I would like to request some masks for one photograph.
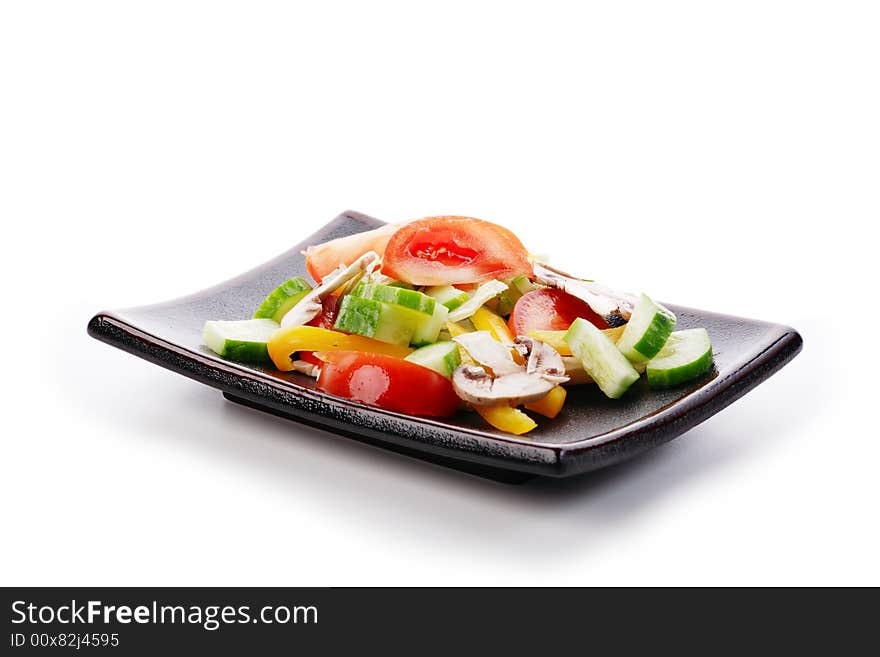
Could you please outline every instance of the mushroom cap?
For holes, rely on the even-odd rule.
[[[488,332],[480,331],[459,336],[453,339],[464,347],[479,366],[463,365],[456,369],[452,377],[453,388],[462,399],[478,406],[507,404],[513,406],[541,399],[559,384],[568,381],[565,371],[565,366],[558,352],[547,344],[531,338],[517,337],[515,347],[526,359],[526,365],[520,365],[514,361],[509,348],[494,340]]]
[[[456,369],[452,378],[453,388],[462,399],[478,406],[488,406],[504,404],[515,406],[540,399],[547,395],[557,384],[537,376],[522,371],[494,378],[482,367],[465,365]]]

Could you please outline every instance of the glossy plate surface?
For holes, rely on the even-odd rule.
[[[712,337],[716,369],[701,380],[665,391],[649,391],[643,377],[621,400],[609,400],[594,386],[571,387],[563,412],[554,420],[536,418],[540,426],[526,436],[516,437],[490,429],[475,413],[461,413],[449,420],[423,419],[378,409],[328,395],[315,389],[314,380],[297,373],[286,373],[237,364],[217,356],[201,344],[201,329],[205,319],[242,319],[250,317],[263,298],[282,281],[299,274],[309,280],[301,252],[307,245],[374,228],[383,222],[355,212],[343,213],[317,233],[277,258],[228,282],[189,296],[159,304],[96,314],[87,327],[93,337],[222,391],[231,400],[353,438],[480,475],[512,481],[535,475],[564,477],[594,470],[632,457],[680,435],[727,406],[781,368],[799,352],[802,342],[798,332],[786,326],[669,305],[678,317],[677,330],[704,326]]]

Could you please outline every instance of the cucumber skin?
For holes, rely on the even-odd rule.
[[[649,329],[637,343],[632,348],[645,358],[649,359],[659,353],[671,334],[675,326],[676,320],[675,316],[661,308],[661,312],[656,314]]]
[[[431,316],[411,309],[370,299],[346,295],[342,299],[334,326],[336,330],[368,337],[391,344],[408,345],[411,341],[416,330],[421,323],[430,320]]]
[[[447,302],[443,304],[447,309],[451,311],[457,308],[465,302],[469,298],[467,294],[463,292],[462,296],[458,297]]]
[[[441,304],[436,304],[433,312],[428,319],[418,325],[413,335],[411,344],[419,348],[438,342],[440,331],[445,328],[447,319],[449,312],[448,308]]]
[[[643,294],[644,299],[657,309],[651,322],[638,341],[629,347],[618,345],[623,354],[630,360],[637,363],[645,363],[659,353],[674,330],[676,322],[676,317],[672,312],[650,300],[647,296]],[[626,328],[620,341],[625,341]]]
[[[225,348],[225,352],[222,356],[234,361],[244,363],[264,365],[271,364],[271,361],[266,343],[256,342],[229,341]]]
[[[407,356],[404,359],[432,370],[447,378],[451,378],[452,374],[461,363],[460,351],[456,343],[449,341],[435,343],[418,349]]]
[[[346,295],[342,299],[333,328],[350,333],[372,337],[380,320],[381,312],[381,307],[378,302],[367,300],[355,304],[352,300],[360,297]]]
[[[681,367],[668,370],[652,370],[649,365],[647,371],[647,380],[650,387],[656,389],[673,387],[686,382],[700,377],[707,373],[711,368],[713,364],[713,357],[711,348],[697,361]],[[695,367],[699,366],[699,369],[692,369],[691,366]]]
[[[582,363],[585,370],[597,384],[605,395],[613,399],[621,397],[639,378],[639,374],[627,358],[618,350],[616,346],[607,335],[586,320],[579,318],[572,323],[564,338],[573,353]],[[600,368],[602,364],[588,361],[589,351],[600,350],[599,357],[612,360],[611,365],[619,376],[611,378],[605,368]]]
[[[254,319],[264,318],[279,322],[288,311],[313,288],[301,277],[294,277],[274,289],[262,302],[253,316]]]
[[[457,308],[463,303],[469,299],[469,295],[466,292],[455,289],[452,285],[446,285],[444,286],[431,286],[425,290],[425,294],[433,298],[440,303],[445,306],[451,311]]]
[[[697,359],[674,368],[666,368],[660,369],[652,368],[651,361],[647,363],[646,375],[649,386],[654,389],[673,387],[698,378],[704,375],[712,368],[714,361],[711,343],[709,343],[707,350]]]
[[[536,289],[526,275],[520,275],[508,281],[508,289],[499,294],[497,312],[501,315],[509,315],[513,310],[518,300],[525,294]]]
[[[398,305],[428,314],[433,314],[436,303],[435,299],[418,291],[398,286],[390,285],[361,283],[352,291],[352,295],[394,305]]]
[[[224,358],[238,362],[261,365],[271,364],[266,341],[254,340],[242,340],[224,339],[220,345],[218,350],[214,340],[209,337],[211,326],[215,322],[206,322],[203,331],[203,342],[213,351]],[[256,318],[264,321],[269,318]]]

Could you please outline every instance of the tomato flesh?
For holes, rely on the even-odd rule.
[[[452,267],[469,264],[480,255],[477,250],[456,244],[454,234],[435,233],[427,235],[423,234],[409,243],[407,247],[408,251],[411,256],[432,262],[438,262],[445,266]]]
[[[306,325],[332,330],[337,316],[340,299],[339,295],[331,295],[322,301],[322,309],[321,313],[308,322]]]
[[[391,277],[415,285],[438,285],[479,283],[495,278],[509,278],[522,274],[533,275],[526,249],[515,235],[505,228],[489,222],[469,217],[444,216],[424,218],[404,225],[392,235],[386,246],[382,272]]]
[[[323,300],[322,305],[322,312],[307,323],[306,326],[312,326],[329,330],[333,330],[340,300],[339,296],[333,295]],[[323,361],[316,357],[312,351],[299,351],[297,358],[298,359],[319,367],[323,367]]]
[[[345,351],[336,351],[323,354],[324,361],[317,383],[317,388],[328,393],[363,403],[406,414],[442,417],[447,417],[455,414],[460,402],[449,380],[432,370],[408,361],[381,354]]]
[[[508,321],[509,328],[514,335],[525,335],[534,330],[567,330],[575,319],[583,318],[601,329],[609,328],[607,322],[590,308],[584,301],[561,290],[549,289],[530,290],[517,301]]]

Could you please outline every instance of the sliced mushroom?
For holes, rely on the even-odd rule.
[[[523,356],[527,357],[526,370],[527,374],[538,374],[547,380],[562,383],[568,381],[565,371],[565,367],[561,355],[551,346],[541,341],[526,336],[519,336],[515,338],[516,344],[526,348]]]
[[[455,336],[453,340],[460,345],[468,352],[472,359],[484,367],[489,369],[492,375],[498,377],[519,372],[523,368],[513,360],[510,351],[510,347],[502,344],[493,338],[488,331],[476,331]]]
[[[538,262],[534,262],[533,266],[535,277],[538,282],[564,291],[584,301],[612,327],[620,326],[629,321],[637,298],[630,294],[617,291],[595,282],[575,278],[565,273]]]
[[[319,314],[322,310],[322,301],[328,297],[340,288],[359,279],[366,273],[372,272],[380,260],[377,253],[370,251],[359,257],[350,265],[341,265],[333,272],[323,278],[320,285],[306,295],[284,315],[280,323],[282,327],[287,327],[304,325]]]
[[[453,374],[452,381],[456,393],[464,400],[478,406],[496,405],[505,404],[514,406],[543,398],[557,385],[538,376],[527,374],[524,370],[498,377],[491,376],[483,367],[466,365],[458,368]]]
[[[513,406],[541,399],[559,384],[568,381],[568,377],[564,375],[565,367],[560,356],[552,347],[531,338],[517,338],[517,345],[525,350],[526,365],[519,365],[514,361],[509,348],[495,341],[487,331],[459,335],[454,340],[460,344],[480,366],[464,365],[456,369],[452,377],[453,386],[459,396],[466,401],[479,406],[507,404]],[[487,340],[495,344],[491,347]]]

